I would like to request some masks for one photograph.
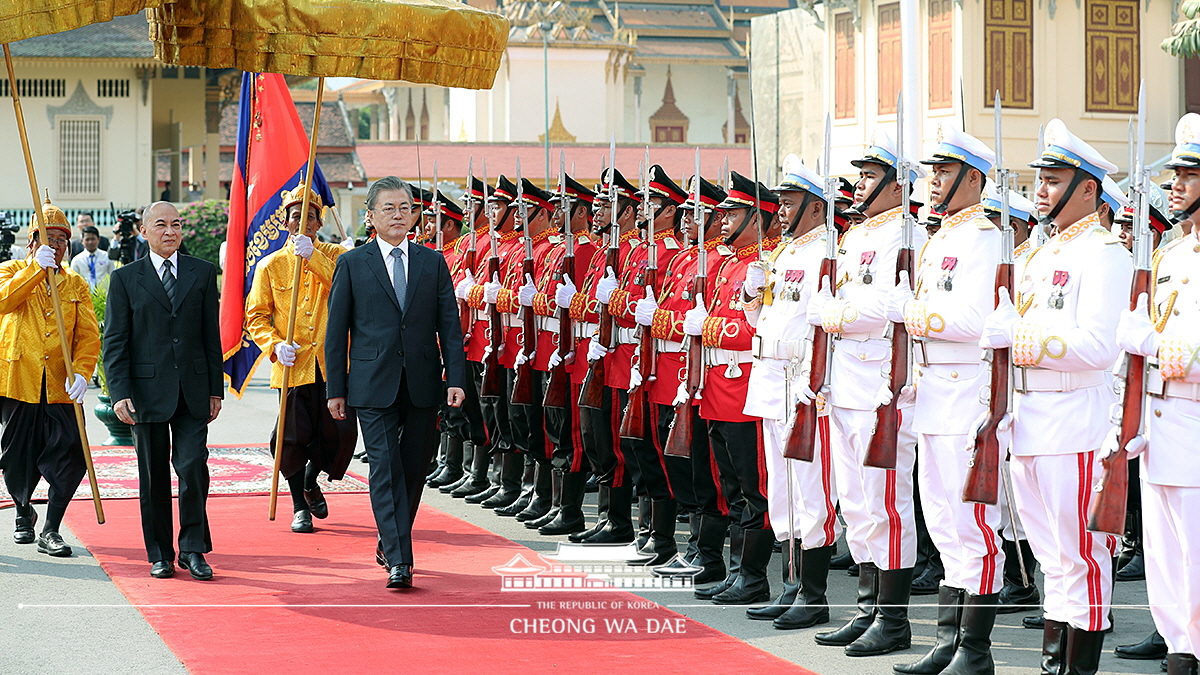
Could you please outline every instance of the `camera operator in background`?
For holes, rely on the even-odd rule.
[[[96,229],[93,213],[85,211],[76,215],[75,224],[79,234],[71,242],[70,256],[69,260],[73,261],[75,257],[85,250],[83,239],[85,230],[90,227]],[[100,250],[107,252],[110,247],[110,242],[108,238],[99,235],[98,228],[96,231],[99,242],[98,246]]]
[[[114,214],[117,222],[114,232],[114,243],[109,256],[112,261],[123,265],[131,263],[139,257],[139,248],[144,248],[145,244],[138,234],[138,226],[140,222],[140,209],[136,211],[127,211]]]
[[[103,239],[100,235],[97,228],[89,225],[82,228],[81,232],[83,251],[72,257],[70,264],[71,269],[86,281],[91,289],[95,289],[112,272],[114,265],[110,259],[107,251],[100,248]]]
[[[16,245],[16,234],[20,229],[19,225],[11,224],[7,212],[0,212],[0,262],[4,262],[10,260],[24,258],[24,250]]]

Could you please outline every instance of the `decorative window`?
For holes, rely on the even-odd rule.
[[[102,79],[97,81],[97,93],[98,97],[116,97],[125,98],[129,96],[130,80],[126,79]]]
[[[984,36],[985,42],[985,107],[991,107],[994,102],[995,91],[1000,91],[1002,105],[1008,108],[1033,109],[1033,11],[1032,0],[985,0]]]
[[[929,9],[929,109],[945,109],[953,107],[953,0],[930,0]]]
[[[845,12],[834,16],[835,67],[835,116],[838,120],[855,117],[856,74],[855,30],[852,13]]]
[[[183,75],[184,79],[200,79],[201,68],[193,66],[185,66],[183,69]]]
[[[654,143],[683,143],[685,140],[685,134],[684,127],[680,126],[656,126],[654,129]],[[744,135],[737,137],[737,142],[744,142]]]
[[[1137,0],[1088,0],[1086,4],[1085,35],[1086,53],[1086,111],[1094,112],[1136,113],[1140,73],[1139,30],[1139,12]]]
[[[901,85],[901,52],[900,7],[899,2],[880,6],[878,12],[878,114],[896,114],[896,107]]]
[[[179,68],[176,66],[163,66],[161,69],[161,77],[164,79],[179,79]]]
[[[76,197],[95,196],[101,194],[101,128],[102,120],[98,118],[69,118],[57,117],[59,143],[59,194]]]
[[[44,98],[65,97],[65,79],[17,79],[18,95],[23,98],[46,97]],[[11,97],[9,79],[0,79],[0,97]]]

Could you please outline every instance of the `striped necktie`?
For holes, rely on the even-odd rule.
[[[399,247],[394,247],[391,252],[393,259],[393,284],[402,315],[406,309],[407,282],[404,260],[404,251]]]
[[[166,293],[169,300],[173,303],[175,298],[175,292],[176,280],[171,271],[172,264],[169,259],[163,262],[162,282]]]

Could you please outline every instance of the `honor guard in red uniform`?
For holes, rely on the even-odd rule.
[[[741,527],[740,570],[726,579],[726,588],[712,597],[714,604],[749,604],[770,599],[770,583],[765,574],[775,541],[767,514],[766,475],[761,419],[744,414],[752,359],[751,350],[754,328],[746,319],[742,288],[748,266],[759,263],[762,253],[770,253],[778,242],[774,216],[778,208],[778,197],[765,187],[733,171],[728,196],[717,208],[722,212],[724,243],[733,251],[718,268],[711,294],[704,306],[698,305],[686,313],[682,332],[702,340],[706,373],[698,412],[708,423],[711,451],[725,489],[731,516]]]

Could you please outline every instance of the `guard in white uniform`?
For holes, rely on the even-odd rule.
[[[852,163],[861,171],[855,191],[855,209],[867,217],[842,237],[838,258],[836,299],[826,287],[815,294],[806,312],[809,323],[821,326],[835,339],[831,363],[830,432],[836,487],[850,551],[860,567],[857,615],[841,629],[816,635],[818,644],[846,647],[847,656],[879,655],[910,647],[911,637],[907,609],[916,555],[913,486],[916,438],[912,431],[911,402],[901,402],[896,469],[889,470],[863,466],[875,424],[877,408],[884,403],[879,392],[886,389],[890,367],[892,322],[887,317],[888,294],[895,281],[897,255],[902,245],[902,189],[896,178],[897,158],[894,140],[881,128],[864,157]],[[920,249],[926,236],[922,228],[914,228],[913,245]],[[924,173],[915,162],[906,160],[912,181]]]
[[[1103,177],[1117,168],[1055,119],[1046,126],[1046,148],[1032,166],[1041,168],[1037,192],[1038,213],[1055,228],[1052,239],[1034,252],[1016,276],[1017,307],[1004,294],[998,307],[985,321],[981,346],[988,348],[1012,347],[1015,394],[1011,467],[1018,512],[1045,575],[1044,672],[1096,673],[1109,618],[1116,537],[1087,531],[1086,522],[1094,482],[1100,475],[1100,449],[1108,428],[1109,408],[1117,399],[1107,375],[1117,356],[1116,324],[1132,278],[1132,258],[1097,216]]]
[[[817,442],[812,463],[783,458],[798,397],[813,405],[815,396],[808,388],[812,330],[806,319],[807,303],[817,289],[820,267],[827,253],[825,180],[790,154],[784,161],[784,180],[772,190],[780,196],[779,217],[789,241],[772,252],[768,268],[751,265],[743,288],[747,299],[762,299],[745,305],[746,318],[757,327],[745,414],[762,418],[767,475],[768,516],[777,541],[792,542],[797,583],[792,583],[787,557],[783,564],[784,591],[771,605],[746,611],[751,619],[772,620],[777,629],[799,629],[829,622],[829,610],[825,594],[830,560],[841,530],[835,509],[832,460],[828,446],[829,422],[827,410],[819,412]]]
[[[1156,627],[1167,643],[1169,675],[1197,675],[1197,655],[1200,651],[1200,524],[1200,454],[1196,453],[1195,438],[1200,432],[1200,283],[1189,283],[1193,277],[1200,277],[1200,240],[1188,206],[1200,199],[1200,116],[1189,114],[1180,120],[1176,133],[1177,146],[1167,167],[1175,169],[1176,179],[1172,194],[1172,207],[1189,234],[1161,248],[1154,257],[1149,304],[1143,296],[1136,310],[1122,312],[1116,339],[1123,350],[1157,360],[1151,367],[1148,390],[1151,395],[1145,408],[1146,439],[1136,438],[1129,448],[1131,456],[1141,453],[1142,513],[1148,599]],[[1115,428],[1109,444],[1115,447]]]
[[[889,319],[903,321],[914,341],[913,361],[916,377],[913,429],[919,438],[918,478],[928,532],[941,555],[946,575],[940,586],[937,640],[932,650],[917,662],[894,666],[896,673],[986,675],[995,672],[990,647],[1004,560],[997,531],[1001,523],[999,507],[961,501],[973,447],[971,431],[987,411],[980,394],[990,385],[990,367],[981,357],[979,341],[985,317],[993,311],[995,273],[1002,254],[1002,232],[987,218],[980,202],[986,176],[995,163],[995,154],[978,139],[943,124],[933,157],[921,162],[932,167],[931,194],[935,211],[944,212],[941,228],[925,245],[916,264],[915,298],[906,275],[890,292]]]

